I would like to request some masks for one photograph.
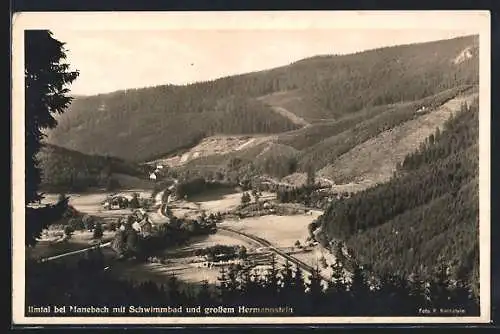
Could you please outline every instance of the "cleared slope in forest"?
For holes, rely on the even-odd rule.
[[[402,162],[406,155],[413,152],[438,128],[442,129],[445,122],[460,109],[462,103],[471,104],[478,94],[474,93],[456,97],[430,112],[386,131],[358,145],[334,161],[334,163],[320,170],[318,174],[333,181],[338,184],[343,184],[352,182],[372,185],[388,181],[392,177],[398,163]]]

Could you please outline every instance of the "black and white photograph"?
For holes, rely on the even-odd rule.
[[[490,321],[490,14],[485,11],[346,11],[244,12],[71,12],[17,13],[12,20],[12,194],[13,324],[223,324],[484,323]]]

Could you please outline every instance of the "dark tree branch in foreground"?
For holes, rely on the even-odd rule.
[[[42,146],[42,141],[45,136],[43,130],[55,128],[58,124],[53,115],[63,113],[69,105],[72,99],[68,94],[70,90],[66,87],[73,82],[79,75],[79,71],[69,71],[69,65],[63,62],[66,58],[66,51],[63,43],[53,38],[51,32],[46,30],[30,30],[25,32],[25,99],[26,103],[25,110],[25,146],[26,150],[25,173],[25,204],[28,205],[40,201],[42,197],[38,192],[38,188],[41,181],[41,172],[37,158],[37,154]],[[42,209],[29,209],[26,216],[26,245],[32,245],[36,243],[36,238],[44,227],[50,223],[52,219],[56,220],[61,217],[68,200],[64,200],[54,206],[48,206]],[[43,217],[38,216],[38,211]]]
[[[198,285],[181,281],[177,276],[165,277],[165,282],[143,281],[128,281],[121,277],[114,276],[104,269],[109,263],[103,263],[101,250],[97,249],[76,260],[76,266],[56,262],[32,263],[27,267],[27,305],[51,304],[56,305],[76,305],[81,306],[98,305],[112,307],[143,305],[147,307],[163,307],[167,305],[190,307],[234,307],[237,311],[240,306],[266,308],[286,307],[293,309],[293,313],[238,313],[218,314],[217,316],[427,316],[426,311],[437,310],[432,316],[471,316],[479,314],[479,301],[471,295],[470,289],[458,281],[453,284],[445,267],[439,268],[441,273],[431,280],[422,280],[415,276],[411,281],[394,274],[389,274],[374,281],[359,266],[354,266],[350,283],[345,278],[344,266],[340,263],[332,264],[335,276],[326,289],[322,288],[321,279],[317,271],[308,277],[297,267],[286,264],[281,267],[274,262],[266,272],[259,273],[248,267],[239,267],[235,265],[221,269],[217,282],[212,285],[205,281]],[[135,314],[126,314],[136,316],[208,316],[202,311],[201,313],[163,314],[149,313]],[[112,313],[108,315],[125,315]]]

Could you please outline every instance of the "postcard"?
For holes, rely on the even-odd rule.
[[[13,321],[14,325],[81,324],[177,325],[451,323],[486,323],[490,321],[490,15],[488,11],[232,11],[223,12],[21,12],[13,15],[12,60],[12,209]]]

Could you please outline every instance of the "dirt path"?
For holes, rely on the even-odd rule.
[[[311,125],[311,124],[302,118],[298,116],[284,108],[276,106],[271,106],[272,110],[284,117],[288,118],[290,120],[295,124],[305,127],[307,127]]]
[[[40,259],[40,262],[47,262],[66,257],[87,252],[87,251],[99,248],[109,247],[111,244],[111,242],[107,242],[102,244],[84,248],[78,250],[65,253],[44,258]]]

